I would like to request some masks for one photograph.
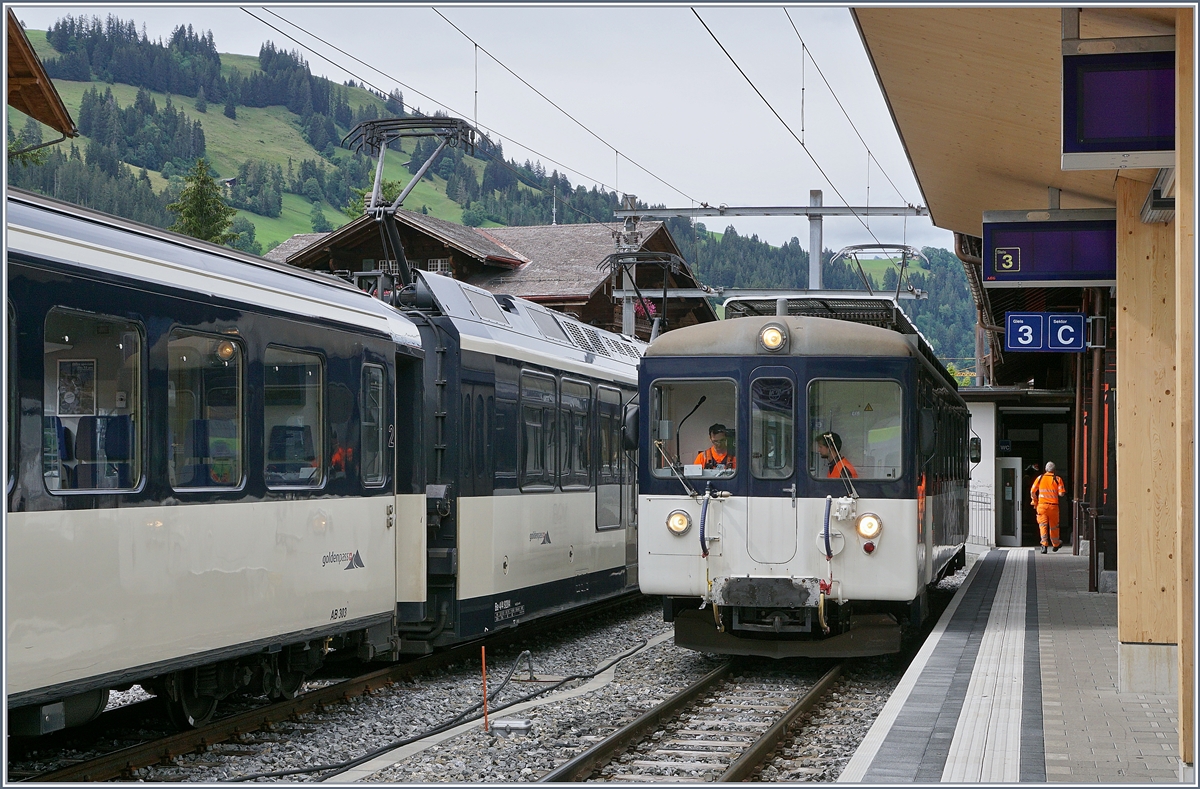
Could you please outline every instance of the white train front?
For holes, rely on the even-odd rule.
[[[641,591],[664,596],[664,618],[675,623],[678,645],[726,654],[860,656],[898,651],[902,623],[919,623],[925,614],[925,589],[962,563],[967,524],[968,412],[952,380],[918,337],[840,320],[795,316],[766,318],[748,317],[680,329],[663,335],[648,348],[640,370],[639,570]]]

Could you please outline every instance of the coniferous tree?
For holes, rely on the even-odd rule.
[[[198,90],[195,106],[196,111],[200,113],[206,113],[207,109],[207,103],[203,85]]]
[[[185,178],[185,186],[178,201],[167,206],[168,210],[174,212],[178,218],[170,229],[202,240],[220,244],[227,244],[237,239],[238,234],[229,232],[232,217],[236,214],[236,210],[224,203],[220,187],[209,171],[208,161],[200,157]]]

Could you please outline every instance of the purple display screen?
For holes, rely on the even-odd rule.
[[[1145,53],[1063,56],[1063,153],[1147,151],[1172,150],[1174,146],[1175,104],[1174,52],[1143,52]]]
[[[1108,282],[1116,279],[1116,220],[1099,221],[995,223],[984,224],[984,279],[986,283],[999,284],[1066,282]]]

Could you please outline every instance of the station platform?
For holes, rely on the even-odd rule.
[[[995,549],[976,556],[969,574],[838,780],[861,783],[1000,783],[1005,782],[1180,783],[1176,696],[1118,692],[1116,594],[1087,593],[1088,557],[1071,555],[1069,547],[1044,555],[1036,548]]]

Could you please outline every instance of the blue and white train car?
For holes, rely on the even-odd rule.
[[[398,367],[420,368],[421,338],[413,322],[348,284],[12,189],[7,200],[7,363],[6,690],[12,731],[38,733],[86,720],[102,710],[109,691],[141,680],[169,701],[173,717],[184,726],[209,718],[218,699],[236,690],[288,695],[331,649],[361,646],[392,631],[397,603],[421,602],[426,594],[413,555],[399,548],[396,533],[424,530],[425,492],[412,461],[394,457],[395,425],[405,426],[391,396]]]
[[[921,621],[926,588],[962,563],[967,526],[968,412],[954,382],[920,338],[878,327],[818,317],[744,317],[666,332],[647,348],[640,370],[639,562],[641,591],[664,596],[664,618],[675,623],[676,643],[695,649],[726,654],[860,656],[898,651],[901,622]],[[716,437],[720,450],[704,457]]]
[[[637,367],[644,344],[590,326],[527,301],[492,293],[446,277],[418,271],[415,292],[407,298],[427,352],[424,385],[425,464],[428,476],[428,599],[403,626],[405,651],[413,652],[483,634],[527,619],[636,589],[635,460],[621,445],[622,411],[636,396]]]

